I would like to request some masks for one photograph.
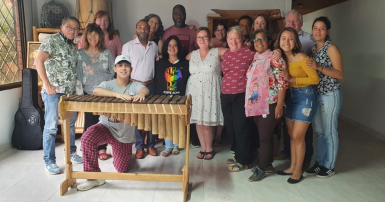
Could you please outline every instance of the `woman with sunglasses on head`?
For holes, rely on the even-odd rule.
[[[339,112],[342,106],[342,97],[340,80],[343,78],[343,68],[341,54],[337,46],[331,43],[330,34],[331,22],[325,17],[320,17],[315,19],[312,26],[312,35],[317,44],[312,51],[312,56],[313,58],[307,61],[308,67],[315,69],[320,77],[320,82],[317,86],[318,104],[318,108],[314,120],[314,129],[315,127],[317,145],[316,148],[315,163],[312,167],[305,171],[305,175],[316,175],[320,178],[327,178],[335,174],[335,166],[338,150],[338,133],[337,129]]]

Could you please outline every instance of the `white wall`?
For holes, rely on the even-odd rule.
[[[383,11],[385,7],[385,1],[348,0],[349,1],[305,15],[304,18],[304,31],[311,31],[311,26],[314,19],[320,16],[327,16],[332,23],[331,30],[332,41],[338,46],[342,54],[344,71],[344,78],[342,82],[342,89],[344,102],[341,112],[341,118],[385,140],[385,108],[383,104],[385,100],[385,39],[384,41],[385,28],[384,24],[385,18]]]
[[[11,140],[12,134],[14,127],[14,116],[18,108],[19,103],[19,99],[21,96],[21,88],[18,88],[9,90],[1,91],[0,92],[0,106],[1,116],[2,118],[0,122],[0,153],[10,148],[11,148]]]
[[[177,4],[183,5],[186,9],[187,17],[186,24],[196,25],[197,27],[202,26],[207,26],[207,22],[206,17],[208,13],[215,13],[210,9],[239,10],[253,10],[276,9],[280,9],[285,12],[291,8],[291,0],[169,0],[165,1],[155,0],[114,0],[112,5],[113,11],[113,16],[115,28],[119,29],[123,44],[130,40],[135,32],[135,26],[138,21],[151,13],[158,14],[161,18],[165,29],[174,24],[172,20],[172,8]]]

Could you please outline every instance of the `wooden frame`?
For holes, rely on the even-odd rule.
[[[65,165],[66,179],[61,183],[60,190],[60,196],[64,195],[68,190],[71,187],[76,183],[76,179],[95,179],[118,180],[154,181],[175,182],[182,182],[183,196],[183,201],[186,202],[187,198],[189,181],[189,152],[190,130],[190,120],[192,99],[189,95],[184,105],[176,104],[177,105],[163,104],[147,104],[125,103],[114,103],[92,102],[87,102],[65,101],[65,96],[62,96],[58,105],[59,111],[59,116],[64,122],[65,130],[64,134],[65,150]],[[70,134],[69,119],[75,111],[84,112],[92,112],[100,114],[107,113],[111,114],[119,113],[126,117],[134,115],[178,115],[187,127],[186,137],[185,141],[186,145],[186,163],[183,167],[183,171],[182,175],[164,174],[152,174],[130,173],[95,172],[87,172],[73,171],[70,153]]]

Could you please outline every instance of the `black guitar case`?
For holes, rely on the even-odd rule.
[[[22,96],[21,103],[14,117],[15,121],[15,127],[12,136],[12,143],[14,147],[23,150],[37,150],[42,148],[43,141],[44,117],[44,113],[38,104],[38,78],[36,70],[27,68],[22,70]]]

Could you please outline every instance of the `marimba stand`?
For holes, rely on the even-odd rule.
[[[93,179],[116,180],[152,181],[173,182],[182,182],[182,189],[184,194],[183,201],[186,202],[187,200],[189,177],[189,152],[190,130],[191,102],[191,94],[186,100],[186,109],[180,109],[184,107],[179,107],[180,111],[183,111],[183,114],[179,113],[179,115],[184,115],[185,117],[187,127],[186,140],[186,162],[184,166],[182,175],[168,174],[152,174],[130,173],[96,172],[89,172],[73,171],[70,155],[70,134],[69,119],[72,115],[74,111],[86,112],[111,113],[131,113],[134,109],[134,113],[143,114],[174,114],[175,110],[170,110],[173,112],[167,113],[165,112],[167,107],[163,104],[158,104],[158,106],[153,107],[146,106],[146,104],[136,104],[139,108],[131,105],[135,105],[134,103],[129,106],[131,107],[125,107],[125,111],[118,107],[119,111],[113,111],[118,109],[116,108],[111,111],[107,111],[107,106],[105,109],[89,110],[89,107],[74,107],[75,104],[64,101],[64,96],[60,97],[59,108],[59,116],[64,121],[65,133],[64,131],[65,154],[65,165],[66,179],[60,184],[60,195],[63,196],[68,190],[71,187],[76,183],[76,179]],[[145,106],[147,107],[140,107],[139,105]],[[108,109],[114,108],[113,106]],[[151,110],[151,108],[155,109]]]

